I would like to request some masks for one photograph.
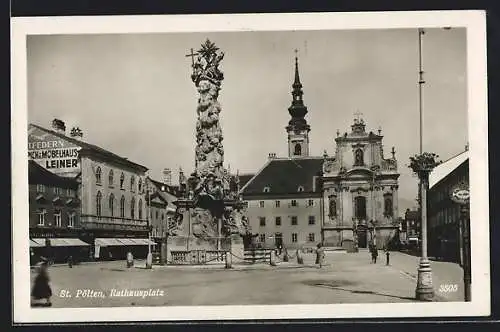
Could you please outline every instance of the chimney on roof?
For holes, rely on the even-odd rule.
[[[276,157],[276,153],[269,153],[268,158],[271,159],[275,159]]]
[[[52,122],[52,126],[53,130],[59,133],[64,134],[65,134],[65,131],[66,127],[64,121],[63,121],[59,119],[54,119]]]
[[[73,127],[70,132],[70,136],[73,138],[81,140],[83,136],[83,134],[82,130],[78,127]]]
[[[469,149],[469,144],[468,142],[465,146],[465,151],[468,151]]]

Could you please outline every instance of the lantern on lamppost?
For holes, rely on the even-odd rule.
[[[434,291],[432,283],[432,272],[427,254],[427,193],[429,185],[429,175],[436,166],[441,163],[436,159],[440,156],[436,154],[426,152],[410,158],[410,163],[409,167],[419,177],[420,201],[421,223],[421,242],[421,256],[418,269],[417,285],[416,290],[416,298],[425,301],[429,301],[433,299],[434,295]]]
[[[470,224],[469,201],[470,197],[469,186],[467,182],[461,182],[453,187],[450,194],[450,198],[452,201],[460,206],[460,216],[459,229],[462,236],[462,248],[461,248],[463,257],[464,289],[464,299],[467,303],[471,301],[471,273],[470,250]]]

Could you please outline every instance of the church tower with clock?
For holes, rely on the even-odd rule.
[[[301,158],[309,156],[309,137],[310,127],[305,119],[305,115],[307,114],[307,107],[304,105],[302,85],[300,81],[297,55],[295,58],[295,76],[293,85],[292,96],[293,97],[291,106],[288,109],[291,118],[286,129],[288,136],[288,156],[291,158]]]

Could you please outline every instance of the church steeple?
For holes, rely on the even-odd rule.
[[[291,118],[286,128],[288,135],[289,157],[305,157],[309,156],[308,135],[310,127],[304,117],[308,112],[307,108],[304,104],[303,97],[302,83],[300,81],[297,53],[295,59],[295,72],[294,81],[292,87],[292,100],[291,105],[288,109]]]

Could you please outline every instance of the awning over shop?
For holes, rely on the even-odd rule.
[[[117,239],[124,245],[136,245],[135,240],[136,239],[124,238],[119,238],[121,239]]]
[[[134,240],[136,243],[136,245],[146,245],[150,244],[152,245],[156,245],[156,243],[147,239],[134,239]]]
[[[43,247],[46,245],[33,241],[35,240],[30,239],[30,247]]]
[[[115,238],[96,238],[95,241],[95,245],[98,246],[123,246],[124,244],[117,239]]]
[[[98,246],[131,246],[144,245],[148,245],[148,243],[151,243],[151,245],[155,245],[156,243],[152,241],[151,242],[147,239],[127,238],[96,238],[95,241],[95,245]]]
[[[53,247],[65,247],[84,246],[88,246],[90,245],[77,238],[49,238],[50,244]],[[46,247],[46,239],[44,238],[36,238],[32,240],[40,246]]]

